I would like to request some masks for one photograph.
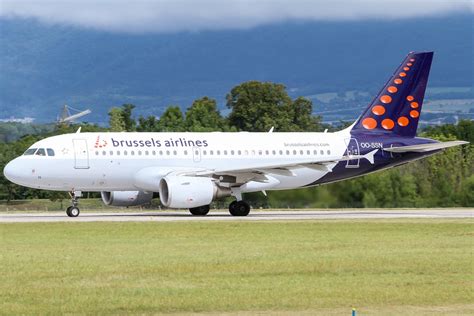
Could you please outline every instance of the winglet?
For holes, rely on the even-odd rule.
[[[268,133],[273,133],[274,129],[274,126],[272,126],[270,130],[269,129]]]
[[[79,134],[81,131],[81,127],[82,129],[81,125],[76,132],[76,134]]]

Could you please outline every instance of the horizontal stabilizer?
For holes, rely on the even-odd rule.
[[[428,152],[443,149],[460,145],[469,144],[469,142],[465,141],[450,141],[446,142],[422,144],[407,146],[387,148],[382,149],[385,151],[398,153],[413,152]]]

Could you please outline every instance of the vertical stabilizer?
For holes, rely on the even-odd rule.
[[[352,131],[387,133],[394,133],[401,136],[414,137],[418,126],[430,69],[433,56],[433,52],[413,52],[408,54],[401,64],[396,70],[389,80],[368,107],[354,124]]]

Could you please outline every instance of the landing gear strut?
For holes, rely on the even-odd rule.
[[[66,214],[70,217],[75,217],[79,216],[80,212],[80,210],[77,205],[78,205],[78,198],[82,196],[82,193],[79,191],[73,191],[71,192],[70,193],[72,206],[69,206],[66,210]]]
[[[250,210],[250,205],[246,202],[242,200],[238,201],[233,201],[229,206],[229,211],[231,215],[236,216],[246,216],[249,214]]]
[[[202,216],[207,215],[210,209],[210,207],[209,205],[199,206],[201,207],[190,208],[189,210],[192,215],[198,216]]]

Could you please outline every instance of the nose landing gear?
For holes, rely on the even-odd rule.
[[[80,210],[77,205],[78,205],[78,198],[82,196],[82,192],[80,191],[73,191],[71,192],[70,193],[72,206],[69,206],[66,210],[66,214],[70,217],[75,217],[79,216],[80,212]]]

